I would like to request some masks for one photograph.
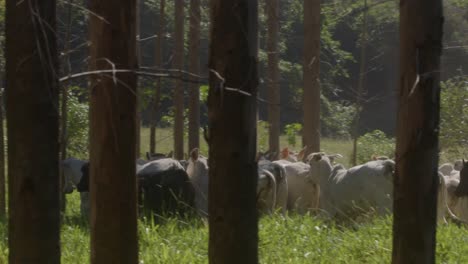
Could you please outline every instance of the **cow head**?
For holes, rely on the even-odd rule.
[[[331,174],[332,170],[332,166],[329,157],[323,152],[316,152],[318,153],[314,153],[310,154],[308,158],[310,167],[309,174],[309,180],[314,183],[319,185],[321,181],[325,181],[328,180],[328,179]]]
[[[82,175],[80,182],[77,185],[77,190],[80,192],[89,192],[89,177],[90,177],[89,173],[89,169],[90,163],[88,162],[84,164],[81,169]]]
[[[454,170],[461,171],[465,163],[464,160],[456,160],[454,163],[453,168]]]
[[[468,162],[465,162],[463,159],[462,162],[463,165],[460,172],[460,182],[456,190],[455,189],[455,194],[457,197],[468,196]]]
[[[161,159],[168,158],[172,156],[172,152],[166,155],[167,154],[159,153],[152,153],[146,152],[146,157],[148,161],[158,160]]]
[[[200,178],[207,179],[208,175],[208,159],[199,154],[199,150],[200,149],[196,148],[190,152],[190,157],[188,161],[188,164],[186,168],[187,174],[188,174],[190,178]]]

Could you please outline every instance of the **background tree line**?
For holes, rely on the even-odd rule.
[[[368,29],[366,49],[367,64],[365,68],[363,107],[359,125],[358,136],[377,129],[383,131],[390,139],[394,136],[396,103],[395,82],[398,70],[397,60],[398,48],[398,1],[369,1],[366,8],[363,1],[326,1],[322,2],[320,43],[321,119],[320,135],[327,137],[350,138],[355,116],[362,39],[362,27],[364,11],[368,12]],[[446,82],[442,96],[441,147],[448,152],[457,151],[453,155],[462,154],[459,145],[467,146],[462,133],[455,132],[454,128],[468,131],[467,114],[456,115],[452,110],[467,111],[465,99],[468,95],[463,83],[466,78],[468,55],[468,38],[463,29],[468,27],[467,11],[468,1],[444,1],[445,11],[448,15],[444,24],[444,46],[441,61],[442,65],[441,80]],[[280,105],[280,129],[282,133],[301,133],[302,126],[287,130],[302,121],[303,20],[303,0],[280,0],[279,4],[279,29],[278,38]],[[139,82],[140,90],[139,108],[142,125],[149,127],[153,118],[159,127],[170,127],[174,126],[173,94],[174,84],[173,80],[163,78],[159,80],[142,77]],[[158,24],[162,14],[159,0],[139,1],[140,17],[140,32],[139,39],[141,67],[155,68]],[[62,52],[60,58],[68,54],[72,72],[85,72],[88,53],[87,24],[90,14],[84,9],[86,1],[72,1],[70,49],[67,54]],[[70,126],[78,128],[69,130],[71,154],[79,157],[85,155],[86,141],[86,125],[76,126],[78,119],[84,125],[86,105],[79,102],[87,102],[86,81],[77,79],[70,82],[69,85],[79,87],[70,91]],[[174,1],[166,1],[163,29],[161,68],[174,70]],[[259,27],[259,74],[260,78],[259,97],[267,100],[267,26],[266,2],[260,0],[259,23],[265,26]],[[209,24],[208,1],[201,0],[200,5],[200,41],[199,52],[201,76],[208,76],[207,66],[209,35]],[[67,19],[68,5],[58,0],[58,18],[59,48],[65,51],[66,37],[68,29]],[[188,70],[190,19],[190,9],[187,3],[184,9],[184,62],[183,70]],[[200,85],[200,125],[207,126],[207,110],[206,103],[208,87],[205,80]],[[188,112],[189,84],[185,83],[185,104],[184,119],[186,135],[188,130]],[[259,119],[267,120],[268,102],[259,101]],[[155,99],[159,100],[157,116],[153,116]],[[158,98],[153,97],[155,86],[160,88]]]

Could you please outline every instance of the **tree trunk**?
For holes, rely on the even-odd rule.
[[[394,182],[394,213],[393,236],[393,263],[435,263],[436,208],[438,181],[438,141],[440,98],[440,59],[442,43],[442,33],[443,17],[441,0],[416,0],[414,1],[401,1],[400,6],[400,79],[396,153],[396,170]]]
[[[136,140],[135,144],[136,148],[135,149],[136,157],[138,158],[140,157],[141,137],[141,114],[139,105],[140,103],[141,91],[140,87],[141,85],[140,80],[137,75],[137,92],[136,103],[137,107],[136,112]],[[136,0],[136,36],[135,34],[136,42],[136,50],[137,62],[138,68],[141,63],[140,41],[141,29],[141,18],[140,9],[144,4],[144,0]]]
[[[312,152],[320,151],[320,81],[319,77],[320,69],[320,0],[308,0],[304,2],[304,54],[303,77],[304,80],[303,101],[304,122],[303,127],[303,145],[308,147],[306,155]]]
[[[61,100],[62,98],[60,120],[61,124],[60,135],[60,160],[62,161],[66,159],[67,157],[68,133],[67,129],[68,115],[68,83],[67,81],[61,84],[62,88],[62,93]],[[64,73],[66,75],[72,74],[71,70],[70,53],[70,38],[71,34],[72,14],[72,8],[73,0],[69,1],[67,16],[67,30],[65,38],[64,56],[63,65],[66,65]],[[65,193],[62,191],[60,193],[61,208],[61,212],[64,213],[66,208],[66,200]],[[65,186],[63,171],[61,170],[62,166],[59,166],[60,178],[60,191],[63,190],[64,184]]]
[[[269,149],[271,153],[275,153],[274,159],[277,159],[279,155],[280,145],[280,97],[279,74],[279,70],[278,65],[279,61],[278,44],[279,18],[279,0],[267,0],[265,4],[265,12],[267,15],[268,32],[267,41],[268,66],[267,75],[268,105],[269,133]]]
[[[363,20],[362,31],[360,65],[359,78],[356,96],[356,110],[354,119],[352,136],[353,138],[353,143],[352,162],[353,166],[357,166],[357,143],[359,135],[360,120],[361,112],[363,108],[363,100],[365,87],[366,67],[366,57],[367,35],[367,15],[368,13],[367,0],[364,0],[364,7]]]
[[[210,72],[210,86],[208,102],[209,116],[209,180],[209,262],[213,264],[221,263],[226,264],[242,263],[247,264],[258,263],[258,233],[256,203],[257,165],[255,160],[256,152],[256,131],[257,89],[258,84],[257,67],[258,38],[257,19],[258,10],[257,1],[253,0],[216,0],[211,2],[212,22],[210,58],[209,62]],[[242,92],[232,90],[228,88],[238,89]]]
[[[150,141],[150,153],[156,153],[156,127],[159,107],[161,95],[161,78],[158,78],[153,97],[153,108],[151,112],[150,110],[151,116]],[[155,66],[160,70],[162,69],[163,49],[164,32],[165,22],[165,0],[160,0],[160,6],[159,21],[158,26],[157,37],[155,49]]]
[[[31,1],[6,1],[6,75],[7,83],[6,96],[7,130],[9,142],[8,148],[9,220],[9,263],[60,263],[60,212],[59,189],[59,113],[58,61],[56,31],[56,1],[29,0]]]
[[[5,177],[5,149],[4,126],[4,91],[0,91],[0,219],[6,219],[6,198]],[[0,75],[0,88],[3,88],[3,71]]]
[[[174,158],[180,160],[184,158],[184,94],[183,83],[181,79],[175,79],[174,102]],[[175,0],[175,39],[174,62],[174,68],[178,70],[183,70],[184,42],[184,0]]]
[[[201,20],[200,7],[200,0],[190,0],[190,12],[189,53],[189,70],[192,74],[199,75],[200,69],[200,60],[199,56],[200,48],[200,24]],[[199,82],[194,82],[190,84],[189,95],[190,96],[189,103],[189,133],[188,152],[195,148],[199,148],[199,143],[200,117]],[[196,77],[192,80],[197,81]]]
[[[103,74],[91,77],[90,106],[90,185],[91,207],[91,263],[138,263],[136,188],[135,162],[136,158],[136,95],[137,79],[135,73],[117,73],[113,74]],[[137,69],[136,40],[136,0],[98,0],[90,2],[90,10],[102,17],[90,16],[90,39],[92,43],[90,50],[90,67],[92,71],[112,69],[113,65],[117,69]]]

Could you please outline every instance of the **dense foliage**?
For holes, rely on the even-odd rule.
[[[378,130],[374,130],[376,131],[369,132],[358,138],[357,164],[362,164],[371,160],[375,157],[382,156],[386,156],[393,159],[395,155],[395,139],[387,137],[384,132]]]
[[[67,151],[68,155],[74,157],[82,159],[86,159],[88,155],[88,142],[89,124],[88,120],[89,116],[89,107],[87,102],[81,102],[79,98],[80,90],[82,90],[78,87],[70,87],[68,95],[68,117],[67,124],[68,132],[67,130],[68,140]]]
[[[442,83],[441,102],[440,145],[442,152],[449,156],[449,160],[453,161],[468,156],[468,76],[466,75],[452,78]]]
[[[321,68],[320,79],[322,90],[321,123],[321,137],[349,138],[355,110],[356,90],[359,73],[359,59],[362,45],[366,46],[367,58],[364,103],[360,126],[360,136],[376,129],[383,131],[388,135],[393,136],[396,122],[396,99],[398,52],[398,0],[368,0],[365,8],[364,1],[344,0],[325,0],[322,4],[321,27]],[[464,114],[465,110],[463,80],[465,80],[463,69],[468,68],[468,35],[465,30],[468,26],[468,0],[446,0],[444,4],[445,19],[444,28],[444,47],[442,59],[442,79],[446,80],[442,94],[441,129],[441,151],[455,151],[454,155],[460,156],[466,147],[463,137],[466,133]],[[279,39],[281,102],[281,127],[292,133],[285,125],[302,122],[302,92],[303,36],[303,0],[280,0],[280,25]],[[87,32],[89,14],[85,7],[87,2],[83,0],[74,1],[71,7],[72,15],[72,25],[67,24],[67,17],[70,5],[68,1],[60,0],[57,7],[58,21],[59,47],[62,51],[60,58],[64,59],[65,38],[67,31],[71,29],[70,59],[71,71],[74,73],[86,70],[88,49]],[[154,36],[159,19],[159,0],[140,1],[141,18],[140,27],[141,67],[150,67],[154,66]],[[266,94],[263,78],[266,68],[266,28],[265,1],[260,1],[259,12],[259,52],[261,84],[259,96],[265,100]],[[163,64],[165,69],[171,69],[173,50],[174,7],[172,1],[166,1],[166,27]],[[209,42],[209,1],[202,0],[201,37],[201,75],[206,77]],[[149,125],[149,116],[155,80],[147,77],[140,77],[140,103],[143,125]],[[163,79],[162,100],[158,118],[160,126],[170,125],[172,112],[172,79]],[[201,124],[206,126],[206,83],[201,83],[201,104]],[[0,45],[4,43],[4,16],[5,0],[0,0]],[[85,132],[80,130],[76,135],[70,135],[70,153],[77,155],[86,148],[76,149],[74,139]],[[363,15],[368,11],[368,25],[366,42],[362,43]],[[267,103],[260,99],[259,104],[259,120],[266,120]],[[86,87],[86,78],[76,80],[66,85]],[[186,0],[186,37],[189,29],[188,10],[189,2]],[[3,49],[0,49],[0,70],[4,65]],[[72,118],[78,125],[70,124],[71,127],[83,127],[84,123]],[[70,114],[75,116],[79,112],[85,117],[83,110]],[[290,137],[291,145],[298,144]],[[62,60],[62,65],[68,65],[67,61]],[[185,44],[187,53],[188,38]]]

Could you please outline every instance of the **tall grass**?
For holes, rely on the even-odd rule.
[[[389,263],[391,258],[392,238],[392,217],[375,218],[369,217],[356,224],[343,226],[331,221],[323,221],[309,215],[302,216],[293,214],[285,217],[280,215],[262,216],[259,222],[259,246],[260,262],[269,264],[298,263]],[[208,263],[208,228],[205,220],[195,218],[190,220],[169,219],[163,224],[155,224],[144,219],[139,221],[139,241],[140,263],[160,264],[187,264]],[[79,264],[89,263],[90,253],[89,225],[79,216],[79,196],[76,192],[67,196],[68,202],[61,235],[62,263]],[[438,263],[468,263],[468,229],[452,224],[438,226],[436,255]],[[8,254],[7,239],[7,225],[4,221],[0,223],[0,263],[7,263]]]
[[[259,222],[259,244],[260,262],[270,264],[299,263],[389,263],[391,258],[392,217],[379,218],[366,218],[359,223],[347,226],[343,226],[331,221],[325,222],[309,215],[303,216],[293,214],[285,217],[278,215],[262,217]],[[208,227],[205,220],[196,218],[188,220],[169,219],[163,224],[156,224],[143,218],[138,222],[140,263],[189,264],[208,263]],[[90,240],[89,225],[80,215],[79,194],[75,192],[67,196],[67,206],[63,221],[61,237],[62,263],[79,264],[89,263],[90,255]],[[468,263],[468,229],[452,224],[438,226],[436,255],[438,263]],[[338,162],[348,165],[352,146],[351,141],[343,140],[321,139],[322,151],[342,154],[346,157]],[[172,129],[157,129],[157,152],[167,153],[172,150]],[[0,224],[0,264],[8,262],[8,241],[7,222],[3,220]],[[141,128],[141,149],[142,157],[149,148],[149,128]],[[201,152],[207,155],[207,146],[205,140],[201,139]],[[288,145],[286,137],[281,137],[281,147],[296,148]]]

